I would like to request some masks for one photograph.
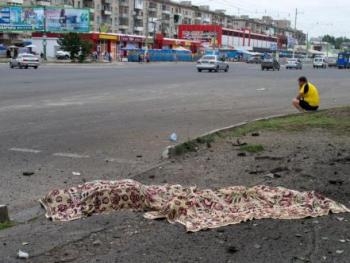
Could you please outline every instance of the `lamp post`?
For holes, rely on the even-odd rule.
[[[43,53],[43,58],[46,62],[47,58],[47,36],[45,32],[44,33],[42,37]]]

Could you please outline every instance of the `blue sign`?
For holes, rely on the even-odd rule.
[[[89,9],[61,8],[47,7],[45,11],[46,19],[46,31],[53,32],[90,32],[89,17]]]
[[[8,6],[5,7],[0,7],[0,31],[44,31],[44,7],[30,7]]]
[[[37,31],[60,32],[90,32],[89,9],[60,8],[50,7],[32,7],[10,6],[0,7],[0,31]]]

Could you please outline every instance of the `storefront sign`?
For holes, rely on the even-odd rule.
[[[103,34],[99,34],[99,39],[113,40],[117,41],[115,40],[118,40],[116,35]]]
[[[131,36],[121,36],[119,37],[120,41],[125,42],[131,42],[142,43],[144,40],[144,38]]]

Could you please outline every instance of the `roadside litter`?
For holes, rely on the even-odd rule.
[[[172,133],[169,138],[169,140],[173,142],[177,142],[178,138],[177,134],[176,133]]]
[[[89,182],[67,189],[54,189],[39,201],[46,208],[46,217],[56,221],[69,221],[100,213],[112,212],[116,210],[127,209],[145,211],[144,217],[150,219],[166,218],[170,223],[182,223],[188,231],[195,232],[203,229],[214,228],[256,219],[270,218],[277,219],[295,219],[322,216],[332,213],[350,212],[350,209],[343,205],[312,191],[308,192],[301,192],[280,187],[275,187],[260,185],[252,187],[236,186],[227,187],[216,190],[206,189],[202,190],[195,187],[184,187],[180,185],[144,185],[135,180],[108,181],[100,180]]]
[[[17,254],[18,258],[23,259],[28,259],[29,258],[29,254],[26,252],[19,250]]]

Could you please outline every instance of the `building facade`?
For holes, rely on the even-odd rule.
[[[167,0],[0,0],[0,4],[5,5],[21,5],[44,6],[59,6],[79,8],[88,8],[90,13],[90,28],[92,32],[105,32],[149,36],[155,36],[156,33],[162,33],[165,37],[174,38],[178,38],[178,27],[182,24],[205,25],[218,25],[228,29],[243,30],[248,30],[253,33],[262,34],[270,36],[283,36],[287,39],[291,37],[295,38],[300,43],[305,43],[306,36],[302,31],[291,29],[291,23],[287,20],[274,20],[270,17],[262,17],[261,19],[251,18],[247,16],[234,16],[226,14],[224,10],[212,10],[206,5],[198,6],[192,5],[191,1],[182,1],[178,2]]]

